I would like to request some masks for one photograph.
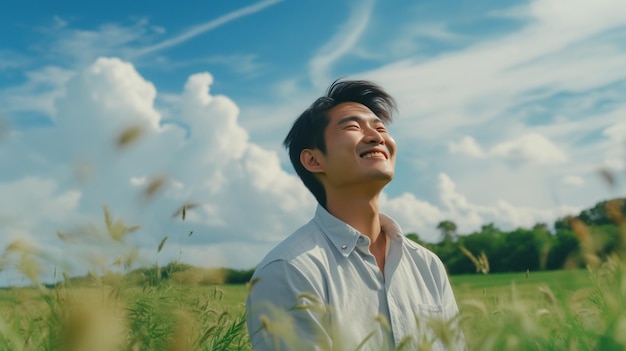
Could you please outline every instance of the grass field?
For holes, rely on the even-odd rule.
[[[62,288],[43,291],[35,288],[0,289],[0,350],[246,350],[250,349],[243,319],[247,289],[245,285],[184,286],[165,284],[145,288],[120,285]],[[598,322],[597,326],[605,326],[607,319],[598,318],[598,313],[593,304],[585,303],[597,290],[598,282],[585,270],[453,276],[451,280],[463,317],[461,323],[470,348],[479,350],[528,349],[578,350],[595,349],[597,340],[586,324]],[[580,311],[587,311],[588,315],[581,318]]]

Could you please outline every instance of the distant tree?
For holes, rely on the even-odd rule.
[[[576,217],[583,221],[586,225],[591,226],[607,225],[608,224],[615,225],[617,219],[626,217],[626,198],[616,198],[610,200],[598,202],[594,207],[582,210],[578,216],[573,216],[569,215],[558,219],[555,222],[555,230],[557,231],[563,229],[571,229],[570,224],[571,220]]]
[[[441,236],[444,242],[452,242],[456,241],[456,239],[457,233],[456,235],[457,226],[453,221],[449,220],[445,220],[438,223],[437,227],[440,231],[441,232]]]
[[[597,203],[593,208],[586,209],[581,212],[578,217],[587,225],[598,225],[615,224],[615,215],[621,212],[622,216],[626,214],[626,206],[624,206],[624,199],[618,198],[619,199],[614,199]],[[618,212],[616,213],[611,213],[611,211]]]
[[[482,224],[480,233],[491,236],[498,236],[502,233],[500,229],[495,226],[493,222],[492,222],[485,225],[483,225]]]
[[[537,249],[539,253],[539,269],[544,271],[547,267],[549,252],[554,241],[546,223],[538,223],[533,226],[532,232],[534,237],[534,241]]]
[[[488,259],[491,267],[490,271],[504,271],[501,262],[501,257],[507,254],[501,250],[503,239],[503,233],[492,223],[490,223],[481,227],[481,231],[473,233],[463,237],[459,237],[459,245],[462,245],[471,252],[477,254],[481,252],[484,252]],[[475,266],[474,268],[469,259],[464,261],[467,266],[462,269],[468,273],[475,271]]]
[[[579,268],[584,266],[580,253],[579,241],[573,231],[569,229],[559,229],[556,233],[553,239],[551,248],[548,255],[547,269],[552,270],[568,268]]]
[[[254,269],[244,270],[226,269],[226,275],[224,283],[229,284],[244,284],[249,282],[254,272]]]
[[[572,229],[571,228],[570,223],[573,218],[576,218],[573,216],[569,215],[564,217],[563,217],[556,220],[554,224],[555,231],[568,230]]]
[[[538,232],[544,232],[549,233],[550,231],[547,223],[539,222],[541,223],[537,223],[534,225],[532,230]]]
[[[502,258],[502,266],[508,271],[521,271],[530,270],[535,271],[540,269],[542,264],[542,254],[545,244],[545,237],[539,236],[531,230],[520,228],[505,235],[503,244],[501,249],[504,255]]]

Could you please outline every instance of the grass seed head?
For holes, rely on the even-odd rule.
[[[160,253],[164,246],[164,245],[168,239],[168,236],[165,236],[161,241],[158,247],[158,251],[156,252]]]
[[[148,185],[144,189],[142,193],[143,200],[147,202],[151,200],[154,196],[164,188],[167,182],[167,178],[164,176],[156,176],[148,182]]]
[[[557,303],[557,300],[554,294],[551,289],[547,286],[544,285],[539,287],[540,292],[541,292],[544,297],[549,303],[553,305]]]
[[[143,133],[143,129],[140,125],[135,125],[126,128],[117,136],[115,144],[118,149],[123,149],[136,142]]]
[[[71,294],[67,303],[63,306],[65,314],[61,322],[60,340],[63,350],[72,351],[109,351],[120,350],[123,346],[127,336],[127,330],[125,310],[119,301],[104,298],[98,293],[83,290],[78,293]]]
[[[185,351],[193,349],[193,341],[195,325],[193,317],[186,310],[177,310],[174,315],[176,321],[173,333],[171,335],[168,342],[170,351]]]

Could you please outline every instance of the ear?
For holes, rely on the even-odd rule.
[[[321,152],[316,149],[303,149],[300,155],[300,161],[303,166],[307,170],[312,173],[320,173],[324,172],[323,162],[323,158]]]

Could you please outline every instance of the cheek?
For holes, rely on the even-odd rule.
[[[395,158],[395,156],[397,146],[395,140],[389,136],[386,140],[387,147],[393,152]]]

